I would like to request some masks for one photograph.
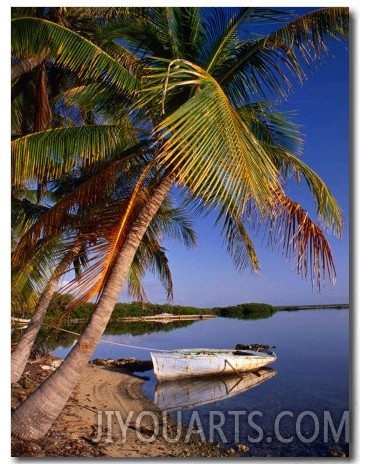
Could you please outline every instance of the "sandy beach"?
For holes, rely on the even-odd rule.
[[[101,366],[89,364],[84,371],[79,382],[61,413],[46,436],[42,440],[27,441],[12,438],[12,456],[64,456],[75,457],[92,456],[153,458],[158,457],[226,457],[240,454],[235,450],[224,450],[213,444],[202,441],[196,431],[179,426],[168,416],[162,413],[142,392],[143,379],[124,368]],[[56,364],[56,360],[48,355],[42,359],[28,363],[23,376],[19,383],[12,385],[12,407],[16,407],[19,402],[25,400],[34,388],[50,374]]]

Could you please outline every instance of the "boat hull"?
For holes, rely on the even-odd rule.
[[[270,354],[248,350],[244,351],[226,350],[196,349],[183,349],[174,351],[158,352],[151,352],[151,356],[153,363],[155,376],[158,381],[177,379],[187,377],[233,374],[238,374],[258,369],[271,363],[277,360],[275,353]]]

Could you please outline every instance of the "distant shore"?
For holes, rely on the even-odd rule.
[[[153,323],[153,322],[165,324],[172,322],[192,321],[220,317],[247,319],[257,319],[270,317],[280,311],[291,311],[325,309],[349,309],[349,303],[310,305],[291,305],[275,306],[264,303],[244,303],[232,306],[204,308],[166,304],[140,303],[133,302],[131,303],[118,303],[116,304],[111,317],[110,324],[121,324],[125,322],[136,322]],[[93,303],[88,303],[83,307],[77,307],[65,320],[65,324],[77,324],[84,323],[89,319],[91,312]],[[18,328],[23,327],[28,323],[28,320],[13,316],[12,321],[13,325]],[[45,321],[47,326],[49,321],[54,322],[57,318],[56,310],[52,307],[49,311]],[[61,308],[57,308],[59,313]]]
[[[278,311],[287,311],[300,310],[321,309],[349,309],[349,303],[345,303],[343,304],[339,304],[311,305],[297,305],[273,306],[274,309]]]

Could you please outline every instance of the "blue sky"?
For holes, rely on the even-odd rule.
[[[330,48],[332,56],[327,56],[317,68],[311,70],[308,80],[301,86],[296,86],[288,101],[279,109],[296,111],[295,122],[302,126],[302,132],[304,136],[304,150],[302,159],[320,175],[332,191],[339,204],[343,214],[344,226],[341,240],[327,234],[333,253],[337,272],[336,284],[332,287],[328,281],[323,284],[319,292],[311,286],[310,279],[306,280],[296,274],[293,263],[287,260],[280,252],[273,251],[262,245],[262,235],[255,239],[261,268],[260,274],[256,275],[248,271],[238,273],[224,247],[218,230],[213,228],[213,220],[200,218],[194,222],[200,244],[196,250],[186,250],[179,243],[165,242],[174,282],[174,304],[206,307],[232,305],[244,302],[264,302],[276,305],[349,303],[349,269],[350,179],[350,136],[349,107],[350,99],[349,76],[349,55],[348,44],[335,44]],[[314,204],[307,188],[302,182],[299,186],[293,185],[289,193],[295,201],[300,202],[314,218]],[[150,302],[165,302],[165,293],[158,281],[149,275],[143,283]],[[119,299],[124,302],[129,300],[124,289]]]

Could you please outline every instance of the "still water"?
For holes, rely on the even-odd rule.
[[[328,456],[333,448],[338,448],[348,455],[349,445],[349,369],[350,363],[349,310],[320,309],[277,313],[267,319],[249,320],[219,318],[197,321],[187,327],[135,336],[128,334],[103,336],[107,340],[115,343],[133,345],[129,347],[100,343],[92,358],[120,358],[131,356],[141,359],[150,359],[149,350],[143,348],[164,349],[195,347],[220,348],[233,348],[237,344],[259,343],[274,346],[278,357],[266,376],[250,379],[249,386],[235,378],[225,387],[231,394],[205,404],[198,404],[197,398],[206,401],[211,390],[216,396],[223,383],[214,385],[207,383],[188,386],[173,382],[170,388],[174,391],[192,394],[194,404],[188,410],[177,404],[177,410],[169,413],[186,425],[194,426],[205,439],[220,443],[224,447],[244,445],[249,449],[244,456],[316,456]],[[164,386],[158,385],[152,371],[141,373],[148,378],[144,385],[144,392],[152,400],[160,398],[161,393],[165,396]],[[65,356],[67,349],[58,348],[52,353],[57,356]]]

